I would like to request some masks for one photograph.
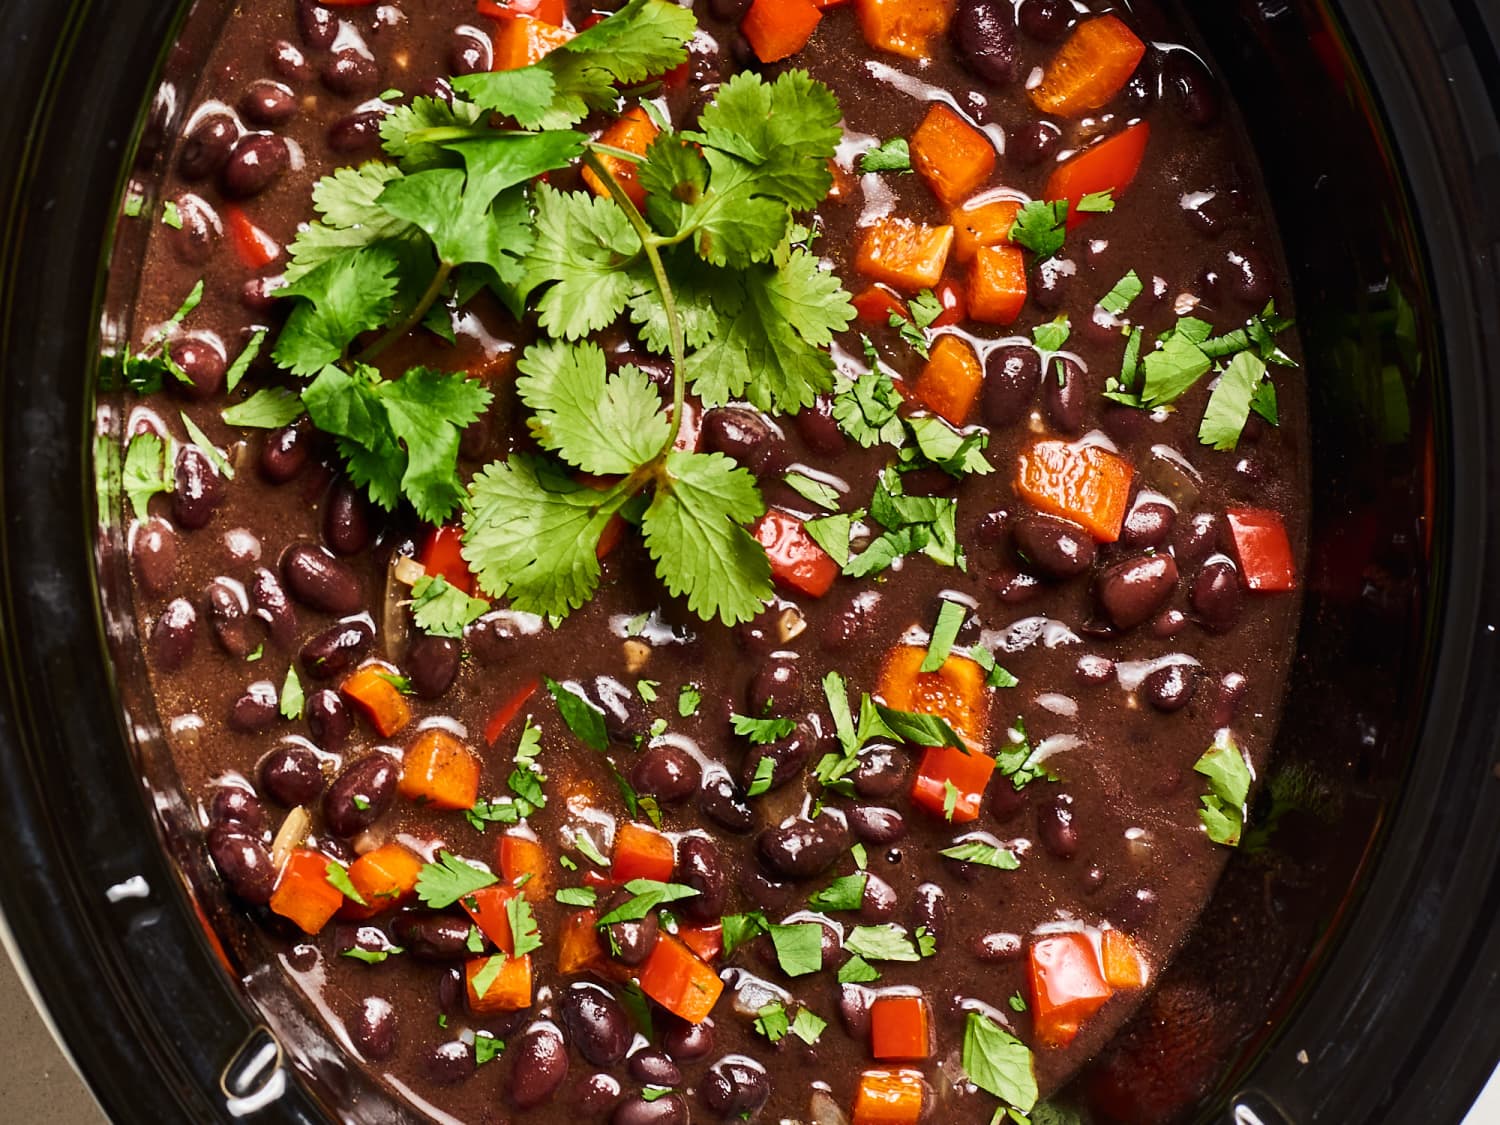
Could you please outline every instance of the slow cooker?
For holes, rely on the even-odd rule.
[[[1193,1053],[1205,1061],[1190,1101],[1153,1085],[1166,1018],[1150,1004],[1078,1081],[1085,1095],[1124,1082],[1140,1119],[1300,1125],[1460,1121],[1500,1057],[1500,756],[1499,488],[1500,378],[1500,4],[1492,0],[1183,0],[1181,7],[1224,73],[1259,149],[1298,292],[1314,413],[1314,531],[1300,644],[1273,774],[1252,820],[1276,819],[1280,855],[1238,854],[1167,982],[1210,999],[1215,1017]],[[356,1070],[271,970],[241,963],[232,922],[204,874],[205,858],[150,729],[126,729],[145,684],[123,604],[117,532],[100,503],[109,468],[93,457],[97,371],[119,311],[105,285],[124,185],[149,160],[187,98],[201,44],[178,36],[187,5],[77,1],[9,4],[0,55],[8,95],[0,103],[0,489],[0,643],[2,647],[0,904],[12,939],[65,1046],[114,1121],[396,1121],[404,1111]],[[1310,801],[1295,780],[1321,770],[1346,779],[1336,800]]]

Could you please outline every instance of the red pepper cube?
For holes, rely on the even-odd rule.
[[[857,316],[861,322],[884,327],[890,325],[892,315],[908,321],[912,319],[905,302],[888,288],[882,285],[872,285],[851,299]]]
[[[770,562],[772,577],[781,585],[811,596],[820,597],[826,594],[839,574],[840,566],[807,533],[801,520],[790,514],[772,508],[753,528],[752,535],[765,549]]]
[[[870,1009],[872,1054],[876,1060],[916,1060],[928,1057],[931,1051],[927,1005],[921,996],[896,995],[879,997],[873,1001]]]
[[[461,553],[463,530],[459,525],[434,527],[425,538],[419,557],[419,561],[429,576],[444,578],[448,583],[466,594],[473,594],[474,577]]]
[[[1093,944],[1087,934],[1072,932],[1045,936],[1034,942],[1029,952],[1029,971],[1034,1027],[1039,1040],[1049,1047],[1064,1047],[1073,1040],[1082,1022],[1093,1016],[1114,993],[1103,977]]]
[[[1285,592],[1296,589],[1295,565],[1288,536],[1281,515],[1274,510],[1241,508],[1226,510],[1226,516],[1242,579],[1248,590],[1265,592]]]
[[[501,951],[509,955],[514,949],[511,927],[506,912],[506,904],[519,893],[513,887],[499,885],[482,888],[461,898],[459,903],[482,933]]]
[[[978,818],[984,793],[996,766],[995,759],[979,751],[966,752],[952,747],[930,747],[925,752],[912,786],[911,797],[914,803],[939,816],[945,815],[945,805],[949,799],[949,783],[956,790],[951,819],[955,823],[968,822]]]

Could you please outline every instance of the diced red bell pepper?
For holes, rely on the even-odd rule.
[[[752,535],[765,549],[770,561],[772,577],[783,586],[814,597],[821,597],[827,593],[840,571],[838,564],[808,535],[801,520],[788,513],[773,508],[759,520],[752,530]]]
[[[934,815],[943,816],[949,795],[948,786],[952,785],[956,791],[951,819],[955,824],[976,820],[981,809],[984,793],[996,766],[995,759],[979,751],[966,752],[952,747],[931,747],[925,751],[912,786],[911,795],[912,801]]]
[[[932,290],[943,310],[932,323],[931,328],[941,328],[960,324],[968,317],[968,307],[963,288],[951,278],[945,278]]]
[[[874,325],[888,326],[892,315],[911,320],[905,301],[883,285],[872,285],[851,299],[858,319],[862,322]]]
[[[505,908],[507,903],[518,895],[518,891],[513,887],[501,884],[482,888],[460,899],[459,903],[482,933],[499,949],[508,955],[512,953],[514,948],[511,928]]]
[[[1150,123],[1142,121],[1098,144],[1091,146],[1058,167],[1049,178],[1046,193],[1047,200],[1066,200],[1070,203],[1066,226],[1070,231],[1092,216],[1077,209],[1085,195],[1109,191],[1118,199],[1130,185],[1139,169],[1150,135]]]
[[[871,1052],[875,1059],[885,1061],[897,1060],[906,1061],[927,1058],[931,1051],[927,1005],[923,997],[911,995],[885,995],[874,1000],[870,1008]]]
[[[700,958],[709,964],[721,958],[723,948],[722,926],[717,924],[710,926],[680,926],[678,933],[679,938]]]
[[[537,19],[560,28],[566,24],[565,0],[477,0],[477,9],[480,14],[493,19],[507,19],[522,15]]]
[[[698,1024],[708,1017],[724,988],[724,983],[711,967],[698,958],[687,945],[677,938],[663,932],[640,971],[639,984],[643,992],[661,1006],[689,1023]]]
[[[461,552],[463,536],[463,529],[456,524],[433,528],[426,536],[418,560],[429,576],[441,576],[451,585],[467,594],[473,594],[474,577]]]
[[[503,732],[518,715],[541,684],[541,676],[531,675],[516,692],[509,697],[493,712],[484,729],[485,744],[492,747]]]
[[[1093,944],[1086,934],[1073,932],[1044,936],[1034,941],[1029,952],[1029,976],[1032,998],[1031,1010],[1037,1039],[1048,1047],[1063,1047],[1072,1041],[1082,1023],[1093,1016],[1113,994],[1113,990],[1103,978]]]
[[[277,241],[253,223],[244,209],[234,204],[225,204],[221,212],[233,247],[237,256],[247,269],[257,271],[274,261],[282,254],[282,248]]]
[[[1226,516],[1242,579],[1247,589],[1264,592],[1284,592],[1294,590],[1297,586],[1294,560],[1288,536],[1281,515],[1274,510],[1240,508],[1226,510]]]

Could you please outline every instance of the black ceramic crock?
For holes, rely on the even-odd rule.
[[[1238,855],[1191,941],[1140,1016],[1073,1086],[1078,1101],[1146,1121],[1196,1120],[1266,1125],[1459,1123],[1500,1054],[1500,507],[1500,10],[1498,0],[1183,0],[1181,6],[1234,92],[1261,157],[1294,272],[1314,415],[1314,531],[1298,660],[1273,770],[1253,820],[1275,825],[1274,846]],[[203,873],[201,849],[145,732],[125,727],[138,681],[127,620],[106,611],[120,586],[115,529],[99,515],[95,457],[97,357],[112,337],[115,312],[103,285],[124,185],[180,114],[196,49],[189,39],[169,55],[183,12],[159,0],[10,0],[0,23],[0,625],[0,902],[10,934],[73,1058],[110,1116],[119,1122],[401,1121],[403,1109],[345,1065],[339,1049],[267,970],[242,961],[232,922]],[[1328,773],[1344,780],[1332,795],[1309,781]]]

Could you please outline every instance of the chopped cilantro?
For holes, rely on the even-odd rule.
[[[447,581],[444,577],[427,575],[419,579],[412,587],[412,613],[417,626],[429,635],[452,638],[462,638],[465,627],[488,611],[490,605],[482,599],[471,597]]]
[[[1250,351],[1242,351],[1235,355],[1213,389],[1198,431],[1199,442],[1220,451],[1232,451],[1236,446],[1251,411],[1253,403],[1262,386],[1273,386],[1266,381],[1267,367],[1264,361]]]
[[[960,603],[945,599],[941,601],[937,621],[931,634],[927,650],[919,669],[923,673],[938,672],[947,660],[957,635],[965,620],[967,610]]]
[[[282,717],[291,720],[301,718],[305,707],[305,694],[294,666],[289,665],[279,696],[279,712]]]
[[[1077,206],[1078,211],[1084,213],[1110,213],[1115,207],[1115,201],[1112,194],[1113,188],[1107,190],[1087,193],[1080,200]]]
[[[784,1005],[778,1001],[773,1001],[760,1009],[753,1023],[754,1029],[772,1043],[776,1043],[786,1036],[790,1029],[790,1023]]]
[[[942,808],[943,817],[948,823],[952,821],[961,793],[957,786],[950,780],[944,780],[944,794]]]
[[[678,699],[678,712],[681,717],[690,717],[697,714],[702,702],[702,690],[695,685],[687,684],[680,689]]]
[[[174,486],[173,476],[167,463],[167,447],[160,437],[150,432],[139,434],[132,438],[127,448],[122,471],[123,488],[137,519],[143,521],[148,518],[148,506],[152,495],[172,493]]]
[[[576,691],[549,678],[544,681],[557,706],[559,713],[571,732],[588,747],[601,753],[607,750],[609,741],[602,713],[596,706]]]
[[[369,950],[356,946],[343,951],[340,955],[369,964],[376,964],[383,963],[389,956],[405,952],[402,947],[392,946],[378,950]]]
[[[277,429],[288,425],[303,414],[302,400],[291,391],[277,387],[260,389],[245,400],[223,410],[221,416],[225,424],[252,428]]]
[[[862,957],[856,954],[850,957],[838,970],[837,979],[840,984],[853,983],[868,983],[881,979],[881,974],[878,970]]]
[[[967,655],[987,673],[986,686],[998,688],[1015,688],[1019,683],[1018,678],[997,663],[993,653],[982,645],[975,645],[969,649]]]
[[[643,701],[648,703],[655,702],[658,697],[659,681],[642,679],[637,681],[636,688],[638,694]]]
[[[476,1068],[485,1064],[500,1056],[505,1050],[505,1041],[486,1032],[477,1032],[474,1044]]]
[[[865,514],[861,510],[854,513],[841,514],[811,519],[804,522],[803,528],[808,534],[833,560],[841,569],[846,566],[849,558],[850,540],[854,521]]]
[[[869,448],[879,444],[900,445],[905,432],[898,412],[903,400],[890,375],[880,370],[872,370],[852,380],[841,378],[836,382],[831,414],[843,432],[863,447]]]
[[[179,209],[175,201],[169,199],[163,203],[162,223],[171,229],[182,230],[183,223]]]
[[[840,501],[840,493],[829,484],[814,479],[798,472],[789,472],[784,477],[784,483],[808,501],[828,511],[837,511]]]
[[[775,772],[775,760],[767,754],[761,757],[757,764],[752,780],[746,790],[747,797],[758,797],[771,790]]]
[[[721,935],[724,957],[728,957],[741,945],[755,936],[768,932],[769,926],[764,914],[760,912],[724,915],[721,920]]]
[[[542,947],[542,943],[535,918],[528,900],[524,895],[517,894],[507,900],[504,907],[513,940],[513,956],[521,957]]]
[[[795,721],[789,718],[755,718],[732,713],[731,722],[734,733],[748,738],[754,745],[768,745],[791,735],[796,727]]]
[[[1144,290],[1144,285],[1133,268],[1118,281],[1099,303],[1106,312],[1117,316],[1125,311]]]
[[[496,875],[460,859],[445,849],[440,851],[438,862],[424,864],[419,874],[416,889],[419,898],[429,909],[445,909],[470,893],[499,882]]]
[[[1008,237],[1011,241],[1024,247],[1043,259],[1053,256],[1064,246],[1066,232],[1066,223],[1069,207],[1067,200],[1047,202],[1038,200],[1026,203],[1019,210]]]
[[[1252,779],[1249,768],[1240,750],[1226,730],[1220,730],[1209,750],[1195,763],[1194,770],[1208,778],[1208,790],[1203,796],[1199,815],[1207,834],[1216,843],[1231,847],[1238,846],[1244,828],[1245,808]]]
[[[583,907],[591,907],[597,904],[597,893],[595,889],[590,887],[569,887],[558,889],[555,894],[556,901],[564,905]]]
[[[1019,1013],[1024,1012],[1028,1010],[1028,1005],[1021,993],[1018,991],[1008,998],[1008,1004],[1011,1009]]]
[[[809,1009],[804,1007],[798,1011],[790,1026],[790,1032],[809,1046],[816,1045],[827,1026],[827,1022],[815,1014]]]
[[[982,1013],[971,1011],[967,1017],[963,1042],[961,1065],[973,1083],[1023,1113],[1028,1112],[1037,1103],[1038,1093],[1032,1054],[1024,1044]]]
[[[942,849],[939,854],[963,862],[976,864],[1002,870],[1014,870],[1019,868],[1019,861],[1015,853],[1005,848],[978,840],[974,840]]]
[[[629,881],[624,887],[632,897],[599,919],[596,925],[603,927],[619,922],[636,921],[644,918],[659,905],[699,895],[697,889],[685,885],[665,883],[642,878]]]
[[[917,962],[922,956],[912,939],[902,927],[892,923],[879,925],[864,925],[854,927],[846,938],[845,949],[869,961]]]
[[[810,906],[816,910],[847,911],[857,910],[861,907],[868,877],[864,872],[836,878],[828,887],[811,895],[808,900]]]
[[[499,977],[508,958],[504,953],[491,955],[482,967],[471,979],[470,984],[475,996],[483,999]]]
[[[338,890],[348,899],[362,906],[369,905],[352,882],[346,868],[342,865],[334,861],[330,861],[325,865],[326,879],[329,884]]]
[[[790,978],[817,972],[822,968],[822,952],[823,926],[814,922],[780,925],[769,925],[768,930],[781,968]]]
[[[909,143],[905,138],[897,137],[872,147],[860,155],[860,172],[868,174],[887,172],[908,173],[912,171]]]

